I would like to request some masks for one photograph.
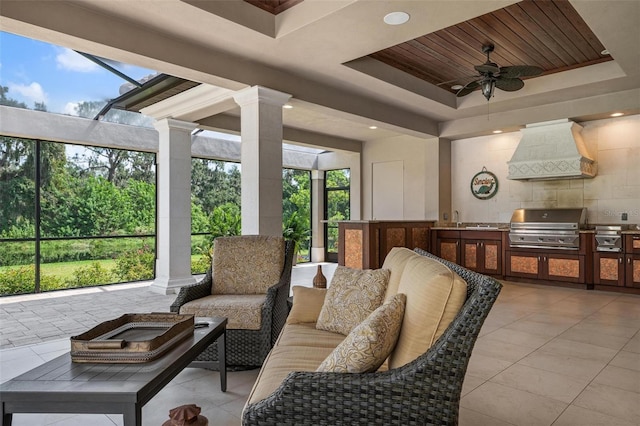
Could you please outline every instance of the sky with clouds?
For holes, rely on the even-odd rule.
[[[75,115],[75,105],[84,101],[106,101],[119,96],[119,87],[126,81],[70,49],[0,31],[0,85],[8,87],[8,97],[25,103],[30,108],[34,108],[34,103],[44,102],[48,111],[53,112]],[[156,72],[145,68],[118,63],[109,62],[110,65],[132,78],[137,80]]]

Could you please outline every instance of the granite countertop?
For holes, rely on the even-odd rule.
[[[500,231],[504,232],[510,230],[510,223],[481,223],[465,222],[458,225],[457,227],[455,223],[448,223],[438,222],[430,229],[437,230],[452,230],[463,231],[467,230],[480,231]],[[640,235],[640,225],[631,225],[633,229],[629,229],[621,231],[622,234],[636,235]],[[595,225],[589,225],[589,227],[578,231],[581,233],[595,233]]]
[[[460,223],[457,227],[455,223],[445,223],[439,222],[434,225],[431,229],[440,230],[469,230],[478,231],[476,230],[485,231],[509,231],[509,223],[475,223],[471,222],[465,223]]]

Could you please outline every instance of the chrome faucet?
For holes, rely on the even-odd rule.
[[[454,218],[456,223],[456,227],[458,227],[462,224],[461,223],[459,220],[459,213],[456,209],[454,212]]]

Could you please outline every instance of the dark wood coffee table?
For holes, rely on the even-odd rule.
[[[192,337],[188,337],[160,358],[148,363],[136,364],[73,363],[69,353],[62,355],[0,385],[0,401],[2,408],[1,426],[11,426],[13,413],[74,413],[123,414],[124,426],[142,426],[141,414],[142,407],[203,351],[217,339],[221,390],[226,392],[226,318],[196,318],[196,322],[206,321],[210,325],[205,328],[196,328]],[[198,367],[207,366],[201,362],[196,362]]]

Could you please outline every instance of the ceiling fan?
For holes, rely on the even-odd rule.
[[[520,77],[529,77],[539,75],[544,70],[536,66],[526,65],[520,65],[501,67],[490,61],[490,53],[494,51],[494,44],[484,44],[481,51],[487,55],[487,59],[484,64],[473,66],[480,75],[474,76],[476,79],[467,84],[456,92],[456,96],[460,97],[468,95],[479,87],[488,102],[493,95],[495,87],[505,91],[516,91],[521,89],[525,85]]]

